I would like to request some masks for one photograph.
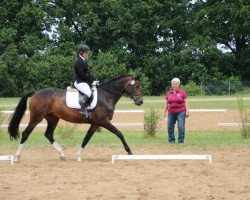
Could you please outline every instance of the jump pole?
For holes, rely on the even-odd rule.
[[[2,161],[6,161],[10,160],[12,165],[13,165],[14,161],[14,156],[0,156],[0,160]]]
[[[211,164],[212,162],[212,156],[210,155],[112,155],[112,164],[114,164],[115,160],[208,160]]]

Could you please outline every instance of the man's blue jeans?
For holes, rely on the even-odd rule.
[[[172,113],[168,114],[168,139],[170,143],[175,143],[175,140],[174,129],[176,121],[178,122],[178,143],[184,143],[185,133],[185,120],[186,116],[185,112],[180,112],[176,113]]]

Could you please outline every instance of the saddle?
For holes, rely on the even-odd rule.
[[[67,87],[66,96],[66,103],[68,107],[72,108],[79,109],[81,108],[80,103],[82,99],[84,94],[75,88],[71,86],[69,86]],[[89,100],[87,109],[90,110],[94,109],[97,103],[97,90],[96,86],[92,86],[91,90],[92,92],[92,94]]]

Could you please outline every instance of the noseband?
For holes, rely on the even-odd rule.
[[[142,97],[143,95],[143,93],[141,92],[137,94],[134,94],[128,95],[128,97],[134,100],[136,100]],[[135,87],[135,80],[133,79],[130,84],[131,84],[134,89]]]

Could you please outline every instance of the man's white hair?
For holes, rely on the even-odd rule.
[[[180,84],[180,79],[178,78],[174,78],[171,80],[171,84],[173,84],[175,82],[179,84]]]

